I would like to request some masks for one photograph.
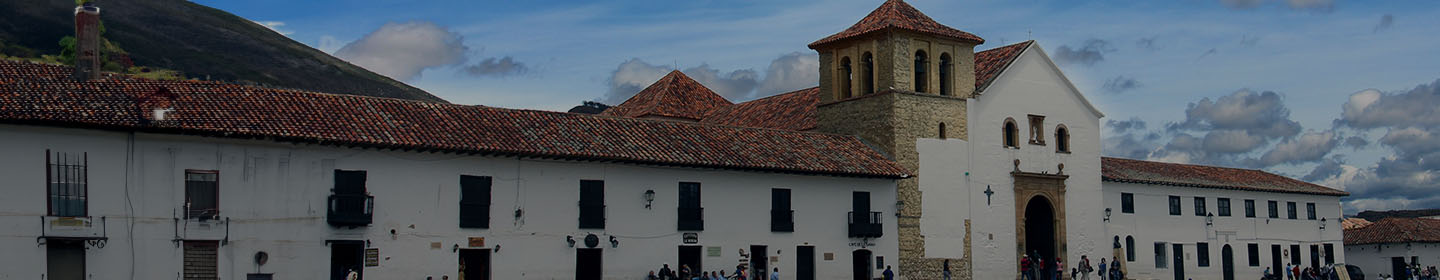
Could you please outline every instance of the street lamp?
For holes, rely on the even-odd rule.
[[[648,190],[644,192],[643,197],[646,202],[645,207],[645,208],[650,209],[652,208],[652,204],[654,199],[655,193],[653,190]]]
[[[1111,218],[1112,210],[1111,208],[1105,208],[1104,211],[1104,216],[1103,218],[1104,222],[1109,222]]]
[[[1214,217],[1213,213],[1207,213],[1206,217],[1205,218],[1205,222],[1207,227],[1209,226],[1213,226],[1213,221]]]
[[[1319,223],[1319,229],[1323,231],[1324,229],[1325,231],[1327,219],[1326,218],[1322,218]]]

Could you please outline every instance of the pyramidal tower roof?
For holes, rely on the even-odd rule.
[[[624,102],[601,113],[601,115],[629,117],[635,118],[649,116],[656,116],[700,120],[713,110],[728,107],[734,104],[676,69]]]
[[[902,0],[888,0],[852,26],[840,32],[816,41],[808,45],[809,48],[814,49],[822,45],[892,28],[912,31],[975,44],[983,44],[984,40],[976,35],[940,24]]]

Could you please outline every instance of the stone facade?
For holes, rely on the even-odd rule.
[[[892,31],[835,43],[816,49],[820,53],[821,89],[818,130],[823,132],[856,135],[910,170],[920,170],[916,141],[923,138],[945,138],[968,139],[967,99],[974,91],[973,45],[906,32]],[[924,236],[920,233],[921,197],[918,180],[914,177],[897,182],[897,204],[903,204],[896,221],[899,233],[900,257],[898,271],[903,279],[940,279],[945,261],[949,261],[953,279],[970,279],[970,258],[950,259],[925,257]],[[942,52],[955,60],[950,79],[951,95],[943,97],[933,85],[929,93],[914,93],[914,54],[921,49],[929,53],[932,61],[928,66],[929,84],[938,86],[940,78],[938,58]],[[859,60],[868,51],[874,56],[875,93],[865,94],[863,90],[865,79]],[[847,57],[855,64],[851,81],[852,96],[847,98],[841,92],[844,71],[839,61]],[[967,257],[969,248],[969,220],[965,219]],[[942,125],[945,136],[941,136]]]

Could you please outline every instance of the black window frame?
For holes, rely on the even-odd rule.
[[[1207,203],[1205,197],[1194,197],[1194,206],[1195,216],[1206,216],[1208,210]]]
[[[460,194],[458,224],[460,228],[470,228],[487,229],[490,227],[492,199],[493,199],[493,178],[489,176],[460,175]]]
[[[1296,202],[1290,201],[1291,202],[1286,202],[1287,209],[1286,214],[1287,212],[1287,218],[1292,220],[1296,220],[1298,217],[1297,206]]]
[[[1260,261],[1259,244],[1257,243],[1248,243],[1247,246],[1248,266],[1252,267],[1259,267],[1261,260]]]
[[[1279,206],[1278,201],[1271,200],[1267,202],[1268,210],[1268,218],[1275,219],[1279,219]]]
[[[677,217],[676,223],[678,231],[703,231],[704,227],[703,190],[701,183],[697,182],[681,182],[678,184]]]
[[[948,52],[942,52],[939,58],[939,62],[938,77],[939,75],[938,91],[940,95],[948,96],[953,94],[951,89],[951,85],[953,78],[953,58]]]
[[[1306,203],[1307,217],[1308,220],[1317,220],[1316,205],[1315,203]]]
[[[1136,253],[1135,244],[1133,236],[1126,236],[1126,256],[1127,262],[1135,262],[1135,257]]]
[[[47,149],[45,158],[47,215],[58,217],[88,217],[88,152],[81,152],[77,158],[73,153],[57,152]],[[78,214],[73,210],[61,210],[77,206],[72,204],[78,204]]]
[[[1255,200],[1251,199],[1244,199],[1245,212],[1245,218],[1256,218]]]
[[[1196,249],[1197,267],[1209,267],[1210,265],[1209,242],[1196,242]]]
[[[771,219],[771,232],[794,232],[794,212],[792,203],[793,201],[793,190],[786,188],[772,188]]]
[[[1217,215],[1223,217],[1228,217],[1232,215],[1230,199],[1228,198],[1217,198]]]
[[[1165,242],[1155,242],[1154,246],[1155,268],[1160,269],[1164,269],[1168,268],[1169,257],[1168,256],[1168,244]]]
[[[607,220],[605,197],[605,181],[601,180],[580,180],[580,189],[579,200],[577,203],[579,211],[578,220],[578,228],[583,229],[605,229]]]
[[[1330,265],[1335,263],[1334,252],[1334,243],[1323,243],[1324,256],[1324,260],[1326,265]]]
[[[1169,206],[1169,214],[1173,216],[1177,216],[1182,215],[1181,206],[1181,200],[1180,196],[1168,196]]]
[[[182,206],[184,214],[186,219],[194,219],[207,220],[217,218],[219,213],[219,171],[213,170],[200,170],[188,169],[184,171],[185,191],[185,199]],[[209,181],[205,181],[202,177],[211,177]],[[211,205],[203,205],[208,202]],[[195,204],[202,204],[198,206]]]
[[[1134,207],[1134,193],[1121,193],[1122,213],[1133,214],[1135,210]]]
[[[914,76],[914,92],[921,93],[928,93],[929,91],[928,85],[929,73],[928,64],[929,66],[928,53],[924,50],[917,50],[914,55],[914,64],[912,68]]]

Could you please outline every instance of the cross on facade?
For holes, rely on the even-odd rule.
[[[987,185],[987,189],[983,193],[987,195],[987,205],[990,205],[991,203],[991,197],[994,193],[991,189],[989,185]]]

